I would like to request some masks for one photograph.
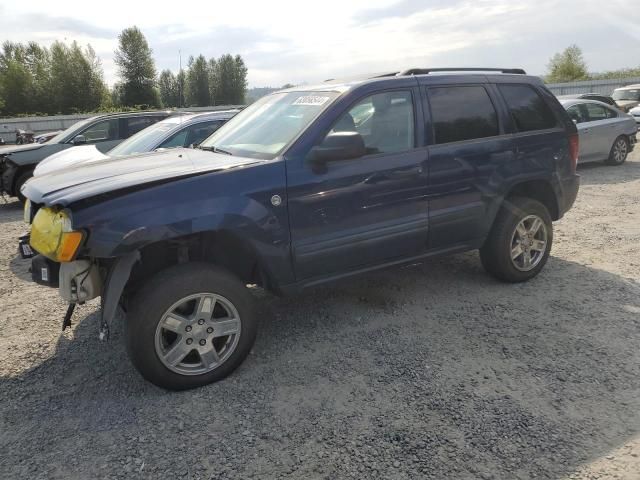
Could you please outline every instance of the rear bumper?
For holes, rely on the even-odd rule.
[[[578,194],[580,182],[580,175],[575,174],[562,180],[560,185],[561,189],[561,194],[559,198],[559,217],[562,217],[574,204]]]

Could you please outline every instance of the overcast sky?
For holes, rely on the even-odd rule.
[[[122,29],[135,24],[143,31],[153,51],[158,69],[178,70],[178,50],[182,51],[183,65],[190,54],[217,57],[224,53],[241,54],[249,68],[249,86],[280,86],[285,83],[310,83],[356,73],[386,71],[415,66],[485,66],[522,67],[532,74],[544,74],[549,57],[574,42],[580,46],[591,71],[600,71],[640,65],[640,2],[636,0],[461,0],[327,0],[312,2],[300,0],[147,2],[131,0],[127,1],[91,2],[75,0],[30,0],[19,2],[0,1],[0,40],[26,41],[33,40],[47,45],[56,40],[90,43],[101,58],[107,82],[111,84],[117,79],[117,70],[113,62],[113,52],[117,45],[117,35]]]

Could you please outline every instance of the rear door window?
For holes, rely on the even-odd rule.
[[[577,123],[582,123],[588,120],[586,118],[583,114],[583,110],[580,105],[577,104],[572,106],[567,109],[567,113],[569,114],[569,117]]]
[[[163,142],[158,148],[164,148],[187,147],[191,145],[197,146],[219,128],[224,123],[217,119],[216,121],[202,122],[185,128],[176,133]]]
[[[85,138],[87,142],[91,144],[106,141],[119,139],[119,124],[118,119],[110,119],[108,120],[100,121],[89,127],[81,133]]]
[[[204,122],[194,125],[190,127],[188,133],[186,146],[192,145],[197,146],[219,128],[225,122],[218,120],[216,121]]]
[[[589,103],[584,104],[587,113],[589,122],[605,120],[609,118],[608,111],[605,107],[595,104]]]
[[[436,144],[454,142],[495,136],[499,135],[499,128],[496,110],[485,88],[481,86],[453,86],[451,87],[434,87],[428,88],[428,94],[435,140]]]
[[[145,116],[141,117],[134,117],[126,119],[127,127],[127,136],[130,136],[140,131],[149,126],[154,124],[161,119],[160,117],[150,116]]]
[[[530,85],[517,85],[501,84],[498,88],[506,102],[516,127],[518,131],[524,132],[549,129],[557,126],[557,121],[555,116],[552,111],[541,96]]]

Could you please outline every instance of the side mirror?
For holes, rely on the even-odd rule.
[[[575,119],[572,119],[573,123],[577,125],[578,123],[579,122]]]
[[[79,145],[86,144],[87,142],[86,137],[83,135],[76,135],[78,136],[74,137],[72,143],[75,145]]]
[[[359,133],[352,131],[341,131],[339,132],[333,132],[326,136],[320,145],[313,147],[309,153],[309,159],[312,161],[322,163],[358,158],[363,156],[367,153],[363,138]]]

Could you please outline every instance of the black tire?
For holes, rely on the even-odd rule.
[[[512,283],[523,282],[535,277],[542,269],[546,263],[551,250],[553,238],[553,226],[551,217],[546,207],[537,200],[521,197],[511,197],[506,199],[495,220],[490,233],[485,243],[480,250],[480,256],[482,264],[486,271],[499,280]],[[537,262],[530,270],[524,271],[517,268],[511,257],[512,245],[516,228],[522,220],[531,216],[536,216],[541,219],[546,230],[546,249]]]
[[[241,281],[229,273],[211,264],[194,262],[174,266],[160,272],[150,279],[137,293],[132,299],[125,324],[125,339],[129,356],[133,364],[146,379],[160,387],[171,390],[182,390],[199,387],[221,380],[231,373],[242,363],[249,353],[254,343],[257,329],[257,314],[256,301]],[[223,296],[231,302],[239,314],[241,323],[240,337],[235,348],[227,359],[213,370],[203,374],[191,375],[177,373],[169,369],[160,359],[156,351],[156,329],[164,313],[176,302],[193,294],[206,292]]]
[[[22,186],[31,178],[33,177],[33,171],[32,170],[21,173],[15,183],[15,195],[19,200],[23,205],[26,199],[23,194],[22,196],[21,190]]]
[[[606,165],[617,166],[622,165],[626,161],[629,151],[629,140],[624,136],[618,136],[614,142],[611,148],[609,156],[605,161]],[[617,149],[622,149],[618,152]]]

